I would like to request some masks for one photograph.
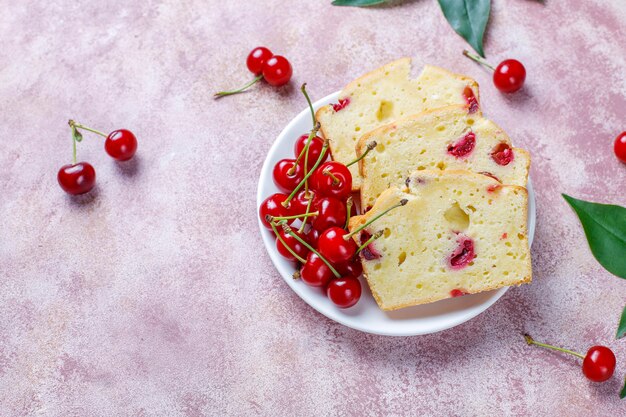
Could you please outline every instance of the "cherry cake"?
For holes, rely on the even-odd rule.
[[[414,172],[406,178],[404,186],[387,188],[366,214],[351,218],[349,226],[351,232],[403,199],[409,200],[405,205],[389,212],[353,237],[359,245],[381,230],[383,234],[360,252],[365,277],[380,308],[384,310],[392,310],[454,297],[530,282],[532,273],[527,234],[527,189],[516,185],[503,185],[492,177],[467,171],[453,170],[440,171],[427,169]]]

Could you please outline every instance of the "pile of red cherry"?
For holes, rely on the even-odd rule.
[[[287,259],[303,264],[293,277],[301,279],[310,286],[324,288],[329,299],[340,308],[355,306],[361,295],[361,285],[358,279],[363,270],[357,254],[367,247],[370,241],[359,249],[351,236],[361,230],[348,233],[347,228],[349,218],[357,213],[351,199],[352,177],[350,172],[347,165],[334,161],[326,161],[328,144],[317,135],[319,124],[310,133],[299,136],[294,147],[294,158],[288,158],[278,161],[273,170],[273,182],[282,191],[269,196],[260,206],[259,215],[263,225],[275,233],[277,251]],[[302,90],[306,97],[306,92],[303,85]]]
[[[62,166],[58,172],[57,177],[58,182],[61,188],[69,194],[76,195],[87,193],[95,186],[96,176],[95,170],[92,165],[87,162],[77,162],[77,152],[76,154],[77,143],[82,141],[83,136],[79,129],[90,131],[106,138],[104,143],[105,151],[113,158],[119,161],[126,161],[130,159],[135,155],[137,148],[137,140],[133,133],[126,129],[119,129],[107,134],[89,127],[83,125],[70,119],[68,123],[72,131],[73,151],[73,163]]]

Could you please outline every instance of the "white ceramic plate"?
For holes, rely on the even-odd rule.
[[[294,264],[286,260],[277,252],[273,233],[264,227],[259,220],[259,225],[265,246],[275,266],[285,281],[306,303],[325,316],[344,325],[364,332],[383,335],[402,336],[429,334],[453,327],[473,318],[494,304],[508,289],[507,287],[492,291],[443,300],[430,304],[411,307],[390,312],[383,312],[377,305],[365,280],[361,277],[363,292],[361,299],[354,307],[346,309],[337,308],[326,296],[321,289],[308,286],[300,280],[293,280]],[[299,136],[310,131],[311,127],[310,111],[308,107],[295,117],[282,131],[268,153],[262,168],[259,180],[257,195],[257,208],[269,196],[278,191],[273,182],[272,175],[273,167],[281,158],[292,157],[294,143]],[[529,202],[528,221],[529,244],[532,244],[535,229],[536,215],[535,197],[530,179],[528,185]],[[339,91],[318,101],[314,105],[315,109],[327,104],[337,102]]]

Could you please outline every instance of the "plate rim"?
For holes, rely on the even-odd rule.
[[[255,214],[265,248],[274,266],[285,282],[307,305],[329,319],[350,328],[366,333],[387,336],[416,336],[437,333],[460,325],[480,315],[494,304],[507,292],[510,287],[504,287],[496,290],[490,298],[484,302],[476,305],[480,308],[468,308],[459,311],[472,310],[467,314],[452,322],[437,326],[425,331],[418,330],[401,332],[395,331],[375,330],[344,319],[340,311],[344,310],[337,309],[338,314],[330,315],[308,299],[306,292],[314,290],[312,287],[296,286],[290,273],[283,273],[283,265],[279,264],[277,251],[271,251],[270,247],[274,245],[274,240],[270,241],[269,231],[263,225],[258,215],[258,209],[266,196],[263,191],[264,185],[269,181],[273,183],[271,176],[270,157],[276,153],[283,138],[303,117],[309,117],[311,111],[306,107],[290,120],[288,124],[283,128],[268,150],[260,171],[257,187],[256,209]],[[532,247],[536,225],[536,206],[535,195],[531,179],[529,174],[527,186],[528,198],[527,228],[529,248]],[[336,91],[314,102],[313,106],[315,110],[327,104],[337,101],[340,91]],[[362,278],[366,285],[366,280]]]

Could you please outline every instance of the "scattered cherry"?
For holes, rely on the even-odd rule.
[[[57,177],[59,184],[64,191],[70,194],[75,195],[83,194],[88,192],[95,186],[96,176],[95,170],[92,165],[86,162],[80,162],[73,164],[67,164],[60,168]]]
[[[342,201],[332,197],[325,197],[318,200],[315,205],[315,210],[319,213],[311,222],[312,227],[321,232],[332,227],[339,226],[340,228],[344,226],[347,218],[347,210],[345,205]]]
[[[323,287],[327,285],[330,280],[334,277],[333,273],[329,267],[322,260],[318,255],[313,252],[309,252],[306,261],[300,271],[300,275],[303,281],[310,286],[319,287]]]
[[[261,46],[254,49],[249,53],[246,63],[249,70],[255,74],[255,78],[250,81],[242,87],[232,90],[219,92],[214,94],[214,98],[218,98],[230,95],[241,93],[262,79],[266,79],[267,83],[273,86],[282,86],[290,81],[292,74],[292,69],[291,65],[287,59],[279,55],[275,55],[266,47]]]
[[[308,248],[307,248],[300,242],[295,238],[289,234],[287,234],[281,229],[277,230],[279,236],[283,239],[286,245],[301,258],[306,258],[309,252]],[[285,258],[293,261],[297,260],[292,253],[291,254],[280,239],[276,239],[276,246],[279,253]],[[305,238],[299,232],[295,231],[293,233],[297,234],[300,237]]]
[[[279,55],[275,55],[267,60],[263,66],[262,74],[265,79],[270,85],[277,86],[282,86],[290,81],[292,74],[292,69],[291,65],[287,59]]]
[[[273,54],[268,48],[261,46],[252,50],[249,54],[247,58],[247,66],[250,71],[256,75],[261,74],[265,62],[271,58]]]
[[[341,199],[345,199],[350,196],[352,187],[352,177],[350,171],[344,164],[334,161],[330,161],[324,163],[318,167],[311,177],[311,187],[315,189],[322,195]]]
[[[324,231],[320,236],[318,240],[318,250],[323,256],[331,262],[337,264],[349,261],[355,254],[357,250],[356,243],[351,238],[343,239],[349,233],[340,227],[331,227]]]
[[[604,346],[592,346],[588,351],[583,360],[582,369],[585,376],[590,380],[596,382],[602,382],[608,380],[613,375],[616,364],[616,358],[612,350]]]
[[[614,152],[616,156],[622,163],[626,163],[626,131],[620,134],[615,140],[614,147]]]
[[[295,159],[281,159],[275,166],[273,170],[273,179],[276,186],[283,192],[292,192],[304,178],[304,169],[301,165],[297,164]]]
[[[327,287],[327,295],[334,304],[341,308],[348,308],[354,306],[359,301],[362,291],[360,281],[353,277],[343,277],[330,281]]]
[[[503,61],[495,68],[481,57],[464,49],[463,54],[473,60],[493,71],[493,83],[497,89],[504,93],[512,93],[521,89],[524,84],[526,76],[526,69],[520,61],[513,59],[507,59]]]
[[[112,132],[106,137],[105,144],[105,151],[113,158],[120,161],[126,161],[130,159],[135,155],[137,148],[137,140],[134,134],[130,131],[126,129],[120,129]]]
[[[275,193],[263,201],[263,202],[259,208],[259,215],[262,225],[268,229],[272,229],[266,218],[267,215],[274,217],[283,217],[287,216],[291,214],[288,209],[281,204],[289,197],[285,194],[279,193]],[[290,223],[294,221],[292,220],[287,222]]]
[[[322,151],[324,143],[323,139],[317,136],[311,138],[308,150],[307,168],[310,169],[319,157]],[[294,152],[296,159],[301,154],[306,145],[309,135],[305,134],[298,138],[294,146]],[[305,155],[301,156],[298,164],[304,165]]]
[[[582,367],[583,374],[590,380],[596,382],[602,382],[610,379],[614,372],[616,364],[616,357],[610,348],[603,346],[592,346],[587,352],[585,356],[579,353],[566,349],[535,341],[530,335],[524,334],[526,342],[530,345],[534,345],[570,354],[578,357],[583,360]]]

